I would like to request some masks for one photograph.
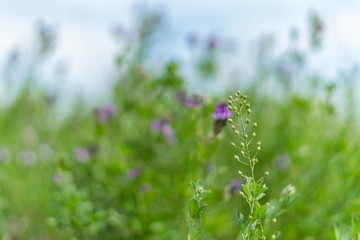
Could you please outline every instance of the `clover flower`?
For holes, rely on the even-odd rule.
[[[75,149],[74,154],[78,162],[84,163],[89,161],[90,159],[90,155],[87,149],[86,149],[82,147],[79,147]]]

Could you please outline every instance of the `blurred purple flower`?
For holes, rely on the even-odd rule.
[[[275,157],[274,162],[275,167],[282,172],[285,173],[289,170],[291,163],[291,161],[289,155],[285,153],[284,153]]]
[[[53,152],[52,148],[48,145],[47,144],[43,144],[40,146],[39,153],[40,157],[43,161],[47,161],[51,159],[53,156]]]
[[[87,149],[86,149],[82,147],[79,147],[75,149],[74,154],[78,162],[84,163],[89,161],[90,159],[90,155]]]
[[[23,150],[20,155],[24,164],[24,165],[29,166],[33,165],[35,163],[36,159],[36,154],[31,150]]]
[[[143,193],[147,193],[152,190],[152,185],[150,183],[147,183],[143,184],[140,188],[140,189]]]
[[[128,177],[128,178],[133,179],[138,179],[136,178],[140,177],[141,173],[142,173],[141,169],[137,168],[131,168],[133,169],[129,169],[126,173]]]
[[[179,91],[178,93],[177,91],[176,98],[178,102],[178,103],[183,104],[185,105],[187,101],[187,95],[185,91]]]
[[[108,104],[96,109],[95,112],[96,117],[99,123],[104,124],[105,124],[116,116],[117,112],[116,106],[112,104]]]
[[[215,171],[215,165],[213,164],[209,164],[207,168],[208,173],[211,173]]]
[[[238,193],[240,190],[242,186],[243,181],[240,179],[233,179],[232,178],[231,183],[229,190],[230,195],[231,194]]]
[[[193,47],[197,44],[198,40],[197,35],[193,33],[190,33],[187,37],[187,42],[190,47]]]
[[[152,124],[152,129],[155,131],[160,131],[162,127],[162,124],[160,120],[157,119],[153,121]]]
[[[53,176],[53,182],[57,185],[61,184],[63,180],[63,178],[61,174],[59,173],[55,173]]]
[[[192,97],[187,99],[187,102],[186,103],[187,107],[191,109],[191,108],[195,108],[196,107],[201,108],[202,106],[202,99],[200,95],[196,93],[194,93]]]
[[[152,126],[153,131],[161,133],[168,143],[170,145],[172,145],[176,143],[177,141],[174,131],[170,124],[164,120],[159,120],[157,119],[153,121]]]
[[[201,108],[202,106],[202,98],[199,93],[194,93],[192,97],[187,97],[187,95],[185,91],[182,91],[177,93],[177,101],[181,104],[185,105],[189,108],[191,109],[196,107]]]

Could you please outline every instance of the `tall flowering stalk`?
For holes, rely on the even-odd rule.
[[[233,130],[240,140],[240,146],[232,142],[231,145],[240,151],[240,155],[235,155],[234,158],[240,163],[248,168],[249,176],[241,171],[238,172],[240,176],[244,178],[245,182],[242,186],[243,190],[240,194],[247,201],[249,208],[249,215],[246,219],[242,213],[237,212],[237,224],[240,230],[239,238],[243,240],[264,239],[268,239],[268,237],[275,239],[278,233],[270,233],[268,230],[269,225],[276,222],[275,218],[270,221],[265,221],[265,214],[270,210],[269,203],[262,204],[260,201],[265,195],[266,190],[268,189],[264,182],[265,178],[270,172],[265,172],[263,176],[257,179],[254,170],[258,160],[257,156],[261,149],[261,141],[256,142],[256,134],[255,130],[257,126],[256,122],[252,122],[250,118],[251,110],[250,105],[247,101],[247,96],[238,92],[233,96],[229,96],[228,107],[231,112],[235,115],[234,119],[229,119],[228,121],[232,126]]]

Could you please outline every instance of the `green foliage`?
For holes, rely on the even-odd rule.
[[[78,101],[61,121],[58,109],[63,103],[57,99],[59,92],[44,90],[39,83],[41,65],[53,50],[52,32],[42,32],[41,43],[36,47],[29,66],[20,62],[10,64],[4,75],[7,85],[6,104],[0,111],[0,236],[4,239],[102,239],[106,240],[125,239],[159,240],[186,239],[189,232],[191,239],[256,239],[265,236],[270,240],[274,234],[277,239],[357,239],[359,230],[358,216],[360,207],[359,187],[360,149],[357,142],[360,138],[356,82],[357,77],[352,70],[345,71],[330,82],[309,68],[307,51],[294,44],[278,56],[272,53],[273,40],[265,37],[253,61],[254,75],[234,83],[233,88],[243,87],[249,95],[232,96],[233,120],[216,122],[212,116],[218,102],[223,102],[225,94],[210,94],[192,95],[186,83],[181,62],[172,61],[156,71],[147,67],[148,58],[160,18],[151,14],[143,18],[143,30],[134,35],[140,38],[126,42],[125,47],[117,56],[117,69],[112,80],[113,86],[107,100],[112,104],[99,103],[95,109],[84,101]],[[214,47],[207,50],[194,65],[200,76],[209,76],[221,72],[220,49]],[[322,23],[315,14],[312,19],[313,45],[320,46],[322,35]],[[205,191],[200,183],[192,183],[190,192],[188,184],[193,179],[201,179],[211,193],[206,195],[206,210],[204,201]],[[12,80],[20,78],[26,82],[21,89],[16,89]],[[234,150],[226,141],[232,141],[238,152],[234,159]],[[252,100],[251,111],[247,104],[248,99]],[[261,136],[261,142],[256,140],[256,135]],[[236,122],[234,133],[230,130]]]

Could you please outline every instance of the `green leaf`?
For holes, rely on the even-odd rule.
[[[360,222],[358,218],[353,216],[352,219],[352,238],[355,239],[358,234],[360,230]]]
[[[338,221],[335,221],[334,225],[334,229],[336,240],[340,240],[340,236],[341,232],[340,231],[340,225]]]
[[[341,234],[341,240],[351,240],[352,238],[352,228],[350,227],[346,227]]]
[[[195,219],[199,219],[200,215],[199,217],[199,202],[195,199],[194,198],[190,200],[189,205],[189,213],[190,217]]]
[[[255,214],[258,219],[261,220],[261,219],[264,215],[266,211],[267,207],[266,205],[261,206],[259,205],[257,206],[256,206],[255,210]]]

